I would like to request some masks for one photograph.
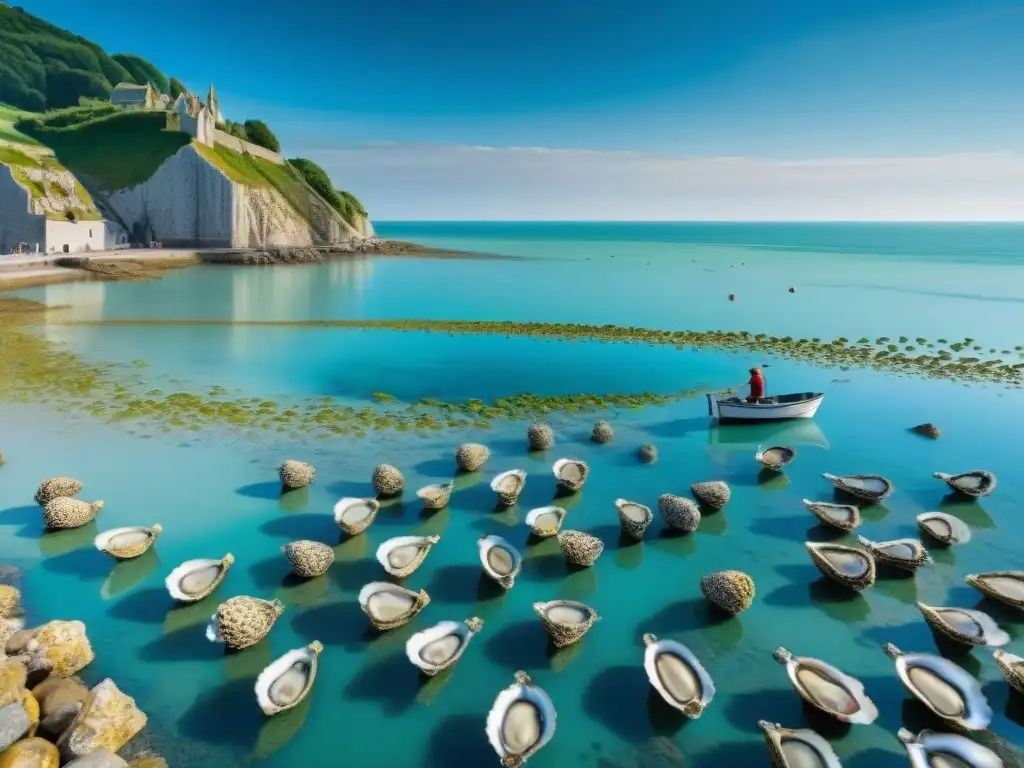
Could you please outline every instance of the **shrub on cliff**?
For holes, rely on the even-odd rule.
[[[359,219],[367,217],[367,212],[359,200],[353,195],[346,191],[336,191],[341,201],[339,211],[345,220],[351,225],[355,226]]]
[[[277,138],[267,125],[263,121],[256,119],[247,119],[244,124],[246,134],[249,141],[260,146],[275,152],[280,151],[280,145]]]
[[[151,62],[139,56],[132,54],[114,54],[111,58],[125,69],[131,77],[131,82],[140,85],[150,84],[160,93],[167,93],[169,88],[168,79]]]
[[[61,65],[46,68],[46,98],[47,106],[52,109],[77,106],[82,97],[101,99],[109,98],[111,87],[101,76],[95,73],[77,69],[71,69]]]
[[[172,100],[177,98],[181,94],[187,91],[187,89],[181,81],[174,77],[170,77],[168,83],[168,87],[169,89],[168,94]]]
[[[304,158],[295,158],[288,161],[302,176],[309,185],[329,203],[340,211],[340,200],[327,173],[318,165],[312,161]]]

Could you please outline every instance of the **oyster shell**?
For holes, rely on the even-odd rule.
[[[890,495],[894,488],[893,484],[887,479],[878,475],[860,475],[838,476],[826,473],[822,476],[835,487],[849,495],[875,503],[881,502]]]
[[[941,431],[937,425],[933,423],[922,423],[910,428],[910,431],[915,432],[915,433],[932,439],[938,439],[941,435]]]
[[[637,454],[640,461],[648,464],[656,462],[658,457],[658,451],[656,446],[652,444],[643,444],[638,450]]]
[[[136,526],[116,528],[101,533],[95,537],[94,544],[98,550],[107,554],[118,560],[129,560],[144,554],[153,545],[163,529],[159,523],[149,527]]]
[[[379,546],[376,553],[377,560],[389,574],[398,578],[405,578],[413,573],[424,561],[433,546],[440,540],[440,536],[405,536],[388,539]]]
[[[967,543],[971,540],[971,530],[962,520],[950,514],[939,512],[927,512],[918,515],[916,519],[919,529],[935,541],[949,546]]]
[[[989,615],[977,610],[954,607],[934,607],[917,601],[917,606],[932,629],[957,642],[967,645],[997,647],[1005,645],[1010,641],[1010,637]]]
[[[83,527],[92,521],[104,507],[104,502],[100,500],[91,503],[68,497],[57,497],[48,502],[43,509],[43,522],[48,530],[63,530]]]
[[[697,498],[698,502],[711,510],[721,510],[728,502],[731,495],[731,491],[728,485],[722,481],[709,481],[695,483],[690,486],[692,494]]]
[[[207,626],[206,633],[208,641],[225,644],[232,649],[240,650],[257,644],[267,636],[284,610],[284,604],[279,600],[266,600],[245,596],[235,596],[221,603]]]
[[[996,753],[984,746],[959,734],[935,733],[929,730],[923,730],[917,736],[903,727],[896,734],[906,748],[910,762],[911,768],[1004,768],[1004,763]]]
[[[545,538],[558,534],[567,513],[565,509],[557,506],[546,506],[533,509],[527,514],[525,521],[534,536]]]
[[[895,661],[897,673],[904,685],[937,716],[961,728],[968,730],[984,730],[989,725],[993,714],[979,682],[961,667],[946,658],[928,653],[904,653],[890,642],[884,646],[884,652]]]
[[[507,541],[501,537],[495,535],[481,536],[478,540],[479,556],[484,572],[505,589],[510,589],[514,584],[515,578],[521,569],[522,563],[522,558],[519,552]]]
[[[278,469],[278,472],[283,490],[294,490],[308,486],[313,482],[315,474],[315,468],[311,465],[305,462],[290,459],[284,461]]]
[[[165,579],[165,585],[172,598],[183,603],[199,602],[213,592],[223,580],[236,558],[229,552],[221,559],[197,559],[186,561],[174,569]]]
[[[762,720],[757,724],[764,732],[765,741],[775,768],[842,768],[838,757],[827,740],[811,729],[790,729]]]
[[[851,531],[860,526],[862,522],[858,506],[822,502],[815,502],[803,498],[803,503],[811,513],[815,515],[823,524],[844,531]]]
[[[404,478],[401,472],[396,467],[386,464],[376,466],[372,474],[371,480],[376,492],[379,497],[389,498],[400,494],[404,487]]]
[[[556,727],[557,713],[549,696],[544,690],[532,684],[528,674],[520,671],[515,673],[515,683],[499,693],[488,715],[485,729],[490,742],[506,768],[519,768],[553,737]]]
[[[424,508],[430,510],[438,510],[444,508],[449,502],[452,491],[454,487],[454,481],[441,484],[432,484],[419,489],[416,494],[423,502]]]
[[[542,451],[551,448],[554,444],[555,440],[555,436],[551,427],[545,424],[533,424],[528,429],[527,433],[529,449],[531,451]]]
[[[965,577],[965,582],[986,596],[1018,609],[1024,610],[1024,571],[999,571],[979,574],[970,574]]]
[[[922,543],[916,539],[908,538],[879,542],[873,542],[859,535],[857,542],[871,553],[876,562],[913,572],[919,567],[932,562],[932,561]]]
[[[823,661],[814,658],[794,656],[784,648],[780,647],[773,652],[773,658],[781,664],[785,665],[792,684],[804,700],[842,722],[854,724],[871,724],[878,716],[878,711],[872,700],[867,696],[862,683]]]
[[[1024,695],[1024,657],[1023,657],[998,649],[993,652],[994,658],[1004,678],[1011,687],[1020,694]]]
[[[701,519],[701,513],[699,507],[690,499],[670,494],[662,494],[658,500],[659,512],[667,524],[672,528],[690,533],[698,529]]]
[[[615,500],[615,506],[620,522],[622,532],[633,539],[642,540],[647,529],[653,520],[653,512],[649,507],[635,502],[620,498]]]
[[[875,562],[870,552],[836,544],[805,542],[806,547],[813,562],[820,572],[829,578],[851,589],[858,591],[873,586],[876,575]]]
[[[997,485],[997,479],[993,473],[982,470],[974,470],[954,475],[938,472],[934,473],[934,477],[944,481],[954,491],[962,495],[973,498],[980,498],[988,495],[994,491]]]
[[[39,506],[44,507],[55,498],[75,496],[82,489],[83,484],[75,478],[64,476],[57,476],[44,479],[34,495],[34,499]]]
[[[329,546],[320,542],[309,540],[298,540],[285,545],[282,549],[291,566],[292,572],[300,578],[315,578],[323,575],[333,563],[335,558],[334,550]]]
[[[592,430],[591,437],[592,442],[601,444],[610,443],[614,438],[614,431],[610,424],[604,420],[598,420],[595,424]]]
[[[498,496],[499,503],[505,506],[511,506],[515,504],[525,485],[527,474],[523,469],[513,469],[499,474],[491,481],[491,488]]]
[[[553,462],[552,471],[560,488],[572,492],[577,492],[583,487],[589,474],[589,467],[585,461],[563,458]]]
[[[547,602],[537,602],[533,604],[533,609],[540,619],[556,647],[567,647],[579,641],[600,618],[594,609],[580,602],[568,600],[555,600]]]
[[[473,472],[479,469],[490,458],[490,452],[486,445],[471,443],[466,443],[459,446],[455,453],[456,464],[459,470],[465,472]]]
[[[367,616],[375,629],[382,631],[389,630],[403,626],[413,619],[430,601],[429,595],[423,590],[416,592],[388,582],[371,582],[362,588],[358,597],[360,607]]]
[[[780,471],[794,460],[797,454],[796,449],[788,446],[774,446],[758,451],[755,455],[755,460],[762,464],[766,468],[773,471]]]
[[[483,628],[484,622],[476,616],[463,622],[443,621],[410,637],[406,644],[406,654],[411,663],[419,668],[426,675],[433,676],[456,663],[464,652],[473,636]]]
[[[307,646],[289,651],[268,665],[259,675],[255,684],[255,691],[258,703],[263,713],[269,716],[294,708],[309,694],[316,679],[319,663],[319,656],[324,646],[318,641],[314,641]]]
[[[338,501],[334,507],[334,518],[337,524],[349,535],[356,535],[367,529],[374,521],[380,508],[380,503],[375,499],[346,497]]]
[[[699,718],[715,695],[715,684],[695,655],[685,646],[673,640],[659,640],[654,634],[643,634],[642,640],[645,646],[644,659],[644,668],[651,684],[667,704],[681,711],[691,719]]]
[[[727,570],[710,573],[701,578],[700,588],[706,600],[725,612],[734,615],[741,613],[750,607],[755,595],[755,584],[752,578],[746,573],[736,570]]]
[[[604,549],[604,544],[600,539],[589,534],[573,530],[559,532],[557,537],[564,556],[568,563],[579,566],[590,566],[600,557]]]

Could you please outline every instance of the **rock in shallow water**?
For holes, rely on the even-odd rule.
[[[57,768],[60,764],[59,752],[53,744],[41,738],[28,738],[14,744],[0,755],[0,768]]]
[[[115,753],[131,740],[146,724],[148,718],[137,706],[133,698],[120,691],[112,680],[107,678],[92,689],[78,716],[59,740],[58,746],[64,759],[71,760],[91,754],[104,748]]]
[[[0,752],[6,749],[27,734],[32,724],[30,716],[20,702],[15,702],[0,708]]]
[[[9,585],[0,584],[0,618],[9,618],[17,614],[20,609],[21,594],[17,588]]]
[[[58,677],[71,677],[91,663],[94,658],[94,653],[86,633],[86,628],[84,622],[54,620],[36,629],[27,645],[25,650],[30,659],[52,666],[51,674]]]
[[[89,688],[77,677],[71,677],[63,678],[54,676],[33,687],[32,693],[39,703],[42,717],[47,717],[59,709],[70,703],[82,703],[89,696]]]
[[[110,750],[101,749],[67,763],[65,768],[122,768],[128,764],[125,760]]]

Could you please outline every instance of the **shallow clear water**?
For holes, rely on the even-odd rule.
[[[660,392],[739,385],[749,365],[766,363],[769,392],[822,390],[828,394],[816,421],[775,427],[709,427],[704,398],[604,415],[616,429],[615,442],[599,447],[587,439],[596,415],[553,415],[559,444],[544,455],[526,453],[524,422],[494,428],[307,441],[207,431],[139,439],[98,421],[1,404],[0,561],[20,565],[30,623],[76,618],[86,621],[98,658],[84,673],[90,683],[110,675],[150,714],[151,737],[176,765],[295,765],[304,762],[433,766],[498,764],[483,731],[494,696],[523,668],[551,695],[558,712],[557,734],[529,765],[631,765],[652,736],[668,737],[692,766],[768,765],[756,721],[817,728],[831,739],[845,766],[906,765],[897,728],[939,728],[902,688],[880,646],[889,641],[908,651],[935,651],[938,646],[913,601],[985,609],[1014,637],[1007,649],[1024,656],[1024,621],[963,585],[965,574],[1022,567],[1024,482],[1019,471],[1024,399],[1019,389],[906,379],[868,371],[825,369],[757,356],[598,343],[321,328],[51,326],[43,332],[92,361],[147,361],[140,374],[159,385],[174,377],[187,392],[218,385],[261,396],[324,395],[364,403],[375,390],[403,398],[484,399],[521,392]],[[526,257],[520,260],[356,259],[318,267],[198,269],[171,273],[161,282],[52,286],[22,293],[55,304],[73,304],[79,318],[301,319],[426,318],[568,321],[680,329],[732,329],[805,336],[970,336],[999,349],[1024,342],[1024,227],[964,227],[381,224],[382,236]],[[861,596],[823,582],[804,550],[804,541],[916,536],[915,515],[939,508],[972,526],[972,542],[954,550],[931,549],[935,563],[908,580],[884,575]],[[373,555],[385,538],[437,533],[442,539],[406,585],[427,590],[433,600],[409,626],[376,637],[355,602],[361,585],[386,576]],[[363,535],[339,544],[328,576],[295,586],[279,548],[294,538],[340,542],[330,511],[339,496],[370,494],[369,473],[384,460],[404,471],[408,489]],[[836,727],[806,709],[770,653],[778,646],[830,662],[863,681],[882,714],[872,726]],[[717,697],[699,720],[685,723],[653,695],[642,668],[644,631],[677,639],[692,648],[716,682]],[[592,470],[583,492],[556,502],[570,510],[564,526],[600,535],[607,548],[593,568],[569,573],[554,539],[529,543],[523,519],[530,508],[553,503],[552,461],[563,456],[585,459]],[[657,516],[642,544],[621,542],[613,502],[620,496],[655,507],[660,493],[688,495],[690,482],[726,479],[733,498],[689,537],[665,537]],[[273,657],[318,638],[325,646],[314,694],[300,709],[265,721],[251,692],[255,676]],[[863,508],[864,525],[849,536],[819,528],[800,499],[833,500],[822,473],[884,473],[897,487],[884,506]],[[237,594],[281,598],[288,607],[266,641],[231,657],[204,639],[204,625],[219,601]],[[424,682],[403,654],[409,635],[436,622],[477,616],[486,624],[453,670]],[[44,536],[32,493],[43,476],[69,473],[85,481],[81,498],[106,501],[95,526]],[[192,608],[172,609],[162,579],[179,561],[231,552],[237,561],[215,596]],[[995,715],[986,743],[1022,743],[1024,708],[1009,693],[988,650],[976,649],[956,658],[983,682]],[[558,597],[586,601],[603,617],[580,644],[554,652],[530,606]],[[758,585],[753,608],[725,621],[708,613],[699,589],[700,576],[719,569],[744,569]],[[489,444],[493,457],[479,474],[459,477],[449,509],[425,517],[413,490],[452,477],[454,447],[467,439]],[[160,522],[165,529],[154,551],[119,566],[90,547],[97,529]],[[482,578],[475,539],[492,532],[520,547],[526,563],[507,594]],[[999,488],[978,504],[954,501],[932,472],[995,471]],[[495,512],[490,476],[517,466],[531,473],[517,508]],[[318,469],[313,487],[280,498],[274,469],[288,457],[310,460]],[[800,452],[784,476],[763,478],[752,458],[759,445],[790,444]],[[937,421],[944,436],[931,442],[905,430],[922,421]],[[658,444],[659,463],[641,466],[634,452],[645,441]]]

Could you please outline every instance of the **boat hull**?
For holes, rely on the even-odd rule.
[[[801,419],[810,419],[814,417],[824,398],[824,393],[800,393],[764,399],[753,404],[738,398],[730,398],[720,399],[711,394],[707,395],[710,417],[720,422],[756,422]]]

